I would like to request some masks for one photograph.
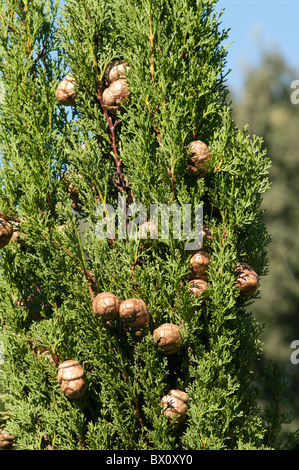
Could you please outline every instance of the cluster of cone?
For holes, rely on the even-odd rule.
[[[92,306],[92,310],[96,317],[108,324],[118,316],[127,328],[132,331],[138,336],[142,334],[145,328],[149,326],[150,318],[147,306],[143,300],[138,298],[125,299],[122,303],[112,292],[101,292],[93,299]],[[87,387],[84,370],[80,363],[76,360],[67,360],[59,364],[57,379],[65,396],[70,399],[76,399],[81,397],[85,394]],[[154,343],[158,349],[167,355],[173,354],[181,349],[183,345],[183,338],[179,326],[169,323],[164,323],[153,331],[153,335]],[[189,398],[187,394],[179,390],[170,390],[168,394],[161,399],[161,407],[162,413],[166,415],[171,422],[179,423],[185,418],[189,405]],[[48,353],[46,356],[52,363],[51,357]]]
[[[129,86],[126,79],[126,75],[130,70],[127,62],[123,60],[110,62],[105,72],[105,88],[102,95],[102,101],[105,109],[114,115],[120,110],[122,104],[130,95]],[[56,98],[63,106],[75,106],[77,98],[77,83],[75,79],[72,75],[68,74],[59,84],[56,90]]]
[[[211,258],[204,240],[208,240],[212,241],[212,237],[208,228],[204,225],[203,230],[203,238],[204,242],[203,247],[192,255],[190,259],[190,270],[191,276],[189,292],[197,296],[201,295],[204,301],[205,293],[208,287],[209,274],[208,273]],[[245,263],[240,263],[235,266],[236,283],[241,295],[248,298],[255,294],[259,287],[259,276],[249,264],[244,262]]]
[[[150,318],[147,306],[142,299],[132,298],[121,301],[111,292],[102,292],[94,298],[92,306],[93,313],[105,322],[109,322],[119,315],[123,323],[138,336],[143,334],[144,329],[149,326]],[[126,80],[126,75],[131,71],[126,61],[121,60],[110,63],[105,72],[105,87],[101,96],[102,103],[107,111],[113,116],[119,111],[123,102],[130,97],[129,85]],[[79,361],[70,359],[59,364],[57,379],[65,396],[71,399],[79,398],[83,396],[87,388],[84,370]],[[210,262],[210,255],[204,246],[190,258],[190,266],[191,276],[189,292],[204,299],[204,293],[208,287],[208,270]],[[166,355],[170,355],[179,351],[183,345],[183,338],[179,326],[171,323],[164,323],[153,331],[154,345]],[[208,165],[212,158],[210,150],[204,142],[198,140],[190,143],[187,147],[188,170],[190,174],[196,177],[204,177],[209,174]],[[161,407],[162,413],[177,424],[183,421],[186,416],[189,406],[189,396],[182,390],[171,390],[161,400]],[[236,268],[236,284],[239,288],[242,295],[249,297],[257,292],[259,281],[259,277],[247,263],[240,263]],[[72,106],[76,104],[77,93],[76,89],[77,85],[75,78],[68,74],[59,85],[56,91],[56,98],[63,106]],[[0,248],[6,246],[14,235],[13,225],[3,218],[0,218]],[[77,188],[70,184],[68,190],[72,199],[74,208],[79,208]],[[0,432],[0,448],[2,440],[8,446],[14,438]],[[211,239],[208,229],[204,227],[203,237]],[[146,232],[151,228],[146,226]],[[63,178],[68,179],[66,173]],[[51,355],[47,358],[51,360]]]
[[[137,334],[142,334],[142,331],[149,326],[150,318],[147,306],[143,300],[138,298],[130,298],[121,302],[112,292],[102,292],[93,299],[92,308],[94,314],[99,318],[105,322],[109,322],[119,316],[124,325]],[[163,323],[152,332],[154,343],[158,349],[168,356],[179,351],[183,345],[183,338],[179,326],[171,323]],[[179,390],[171,390],[161,401],[162,413],[166,415],[171,422],[176,417],[175,423],[180,423],[186,415],[189,403],[189,399],[186,393]]]

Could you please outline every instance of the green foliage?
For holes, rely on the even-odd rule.
[[[290,67],[282,56],[276,53],[262,51],[261,66],[249,68],[246,78],[244,93],[238,99],[233,99],[233,116],[241,127],[247,121],[251,123],[252,132],[258,135],[263,135],[263,148],[267,148],[272,164],[269,176],[272,190],[266,193],[261,206],[265,214],[264,221],[271,237],[271,243],[268,248],[268,274],[261,282],[260,300],[254,304],[253,309],[255,315],[260,322],[265,324],[263,335],[265,358],[271,358],[284,373],[287,386],[286,396],[289,400],[286,408],[292,413],[293,419],[289,428],[295,430],[298,426],[299,407],[297,395],[298,383],[298,366],[291,364],[290,357],[291,351],[290,346],[296,335],[298,328],[298,280],[299,276],[298,265],[298,208],[296,203],[298,190],[297,178],[298,162],[296,153],[298,121],[298,106],[291,102],[291,83],[298,76],[298,72]],[[258,100],[253,98],[259,96]]]
[[[58,16],[57,3],[45,1],[15,5],[11,2],[2,2],[1,45],[2,50],[1,77],[5,90],[1,111],[1,211],[23,235],[2,250],[0,312],[6,355],[0,378],[9,417],[7,428],[16,438],[20,449],[211,449],[267,448],[267,433],[258,408],[253,368],[261,353],[260,328],[248,307],[251,301],[241,297],[235,284],[235,265],[246,260],[261,276],[266,273],[268,235],[263,223],[260,208],[263,193],[268,189],[269,162],[258,138],[251,138],[232,121],[226,101],[225,77],[222,72],[225,61],[227,32],[220,30],[219,17],[214,11],[215,1],[167,0],[123,1],[69,1]],[[118,195],[149,208],[151,204],[203,204],[205,220],[211,231],[209,283],[205,302],[188,293],[190,253],[186,251],[183,237],[146,241],[97,237],[98,205],[114,207],[118,216]],[[92,298],[102,291],[111,291],[122,300],[133,297],[142,298],[148,307],[151,321],[140,338],[117,318],[105,324],[92,313]],[[103,107],[104,74],[110,60],[125,59],[131,67],[127,77],[131,95],[115,120]],[[69,359],[79,360],[86,374],[87,392],[77,401],[63,395],[57,380],[57,364]],[[194,179],[186,169],[186,145],[197,138],[208,143],[213,157],[207,178]],[[160,400],[171,389],[185,390],[191,399],[187,419],[174,426],[161,413]],[[185,346],[178,352],[167,357],[155,346],[152,335],[154,329],[166,321],[181,326]],[[76,79],[76,105],[69,114],[54,98],[57,84],[69,70]],[[62,172],[66,169],[80,196],[80,214],[72,209],[68,184]],[[83,220],[88,228],[82,233]]]

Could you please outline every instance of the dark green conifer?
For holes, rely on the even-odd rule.
[[[255,297],[242,296],[237,283],[237,266],[245,262],[260,277],[266,273],[268,236],[260,210],[263,193],[268,189],[269,160],[261,149],[261,138],[248,136],[246,129],[237,129],[226,103],[225,67],[227,31],[222,31],[214,0],[98,0],[68,1],[59,12],[57,0],[1,1],[1,78],[3,89],[0,116],[1,160],[1,217],[14,226],[14,237],[1,251],[0,312],[5,359],[1,369],[1,384],[6,410],[4,427],[20,449],[173,450],[264,448],[275,444],[259,412],[253,365],[261,353],[260,330],[248,306]],[[186,237],[180,236],[136,238],[123,231],[136,223],[136,204],[149,212],[153,205],[173,208],[203,206],[204,222],[210,233],[203,238],[207,255],[204,296],[190,293],[192,250],[186,250]],[[94,313],[93,300],[103,292],[115,295],[105,295],[104,311],[117,310],[108,320]],[[170,404],[179,414],[170,419],[160,401],[168,395],[181,399],[180,405]],[[190,147],[191,142],[205,142],[205,160]],[[112,83],[108,71],[121,63],[122,67],[113,74]],[[106,237],[101,231],[109,212]],[[152,334],[163,325],[162,336]],[[127,210],[123,219],[121,200]],[[175,214],[169,227],[175,227]]]

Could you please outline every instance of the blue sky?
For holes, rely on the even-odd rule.
[[[223,29],[231,28],[228,43],[233,42],[228,50],[227,63],[231,71],[228,77],[228,85],[237,92],[242,89],[244,72],[248,66],[258,64],[261,58],[261,54],[263,50],[277,50],[282,54],[288,64],[298,71],[294,79],[299,79],[299,0],[219,0],[215,8],[216,11],[225,10],[221,18],[222,25]]]

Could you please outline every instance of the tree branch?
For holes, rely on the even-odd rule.
[[[98,87],[98,94],[97,98],[100,106],[105,117],[109,128],[111,144],[113,152],[113,156],[109,155],[109,158],[113,160],[116,168],[116,170],[113,176],[112,182],[115,187],[118,191],[122,192],[126,191],[128,194],[131,202],[135,202],[135,197],[133,192],[127,179],[122,172],[122,163],[118,156],[118,152],[116,138],[116,128],[119,123],[118,119],[113,123],[112,119],[104,105],[102,97],[101,88],[101,82],[99,82]],[[120,183],[119,185],[115,180],[118,176]]]

